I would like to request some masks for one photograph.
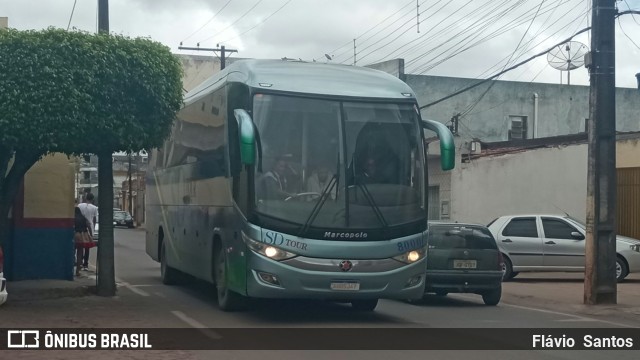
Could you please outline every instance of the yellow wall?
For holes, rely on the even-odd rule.
[[[619,168],[640,167],[640,139],[628,139],[617,141],[616,154],[616,167]]]
[[[24,218],[73,218],[74,204],[74,167],[70,160],[66,155],[60,154],[55,154],[44,158],[33,166],[27,173],[25,177],[24,202]]]

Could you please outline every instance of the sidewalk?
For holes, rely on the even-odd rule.
[[[631,322],[640,325],[640,274],[631,274],[621,283],[617,284],[617,305],[587,305],[583,304],[584,288],[584,278],[582,273],[522,273],[510,281],[503,283],[503,296],[502,301],[507,304],[519,306],[528,306],[553,311],[570,313],[625,323]]]
[[[33,301],[62,298],[67,297],[80,297],[95,294],[96,278],[94,271],[82,271],[80,276],[76,276],[73,281],[61,280],[28,280],[8,282],[7,287],[8,295],[7,305],[16,302]]]

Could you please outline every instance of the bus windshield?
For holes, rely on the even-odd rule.
[[[299,225],[301,229],[308,227],[325,230],[336,229],[378,229],[425,221],[424,166],[423,147],[417,112],[412,103],[358,102],[314,99],[289,96],[257,94],[254,99],[253,118],[260,134],[261,158],[256,165],[255,179],[256,211],[261,214]]]

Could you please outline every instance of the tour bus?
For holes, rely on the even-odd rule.
[[[161,264],[161,277],[164,284],[177,283],[187,274],[216,285],[219,308],[226,311],[243,309],[250,298],[322,299],[350,303],[355,310],[373,311],[380,298],[413,299],[423,297],[426,265],[427,197],[427,159],[423,131],[428,128],[439,136],[442,169],[449,170],[454,166],[453,137],[448,128],[438,122],[422,120],[415,95],[410,87],[396,77],[373,69],[352,66],[281,60],[240,60],[227,67],[185,95],[184,105],[165,144],[152,152],[147,177],[146,216],[146,253]]]

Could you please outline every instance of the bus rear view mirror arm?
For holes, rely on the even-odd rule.
[[[440,141],[441,163],[441,167],[443,171],[452,170],[455,166],[455,145],[452,132],[445,125],[439,122],[431,120],[423,120],[422,123],[424,128],[432,131],[436,133]]]

